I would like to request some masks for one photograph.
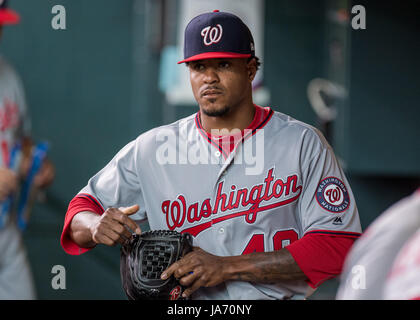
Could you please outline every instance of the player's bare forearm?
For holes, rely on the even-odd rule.
[[[198,247],[194,247],[192,252],[189,253],[181,259],[169,266],[162,274],[161,278],[166,279],[171,275],[180,280],[181,284],[187,287],[182,295],[188,296],[201,287],[212,287],[229,280],[237,280],[260,283],[274,283],[286,280],[304,280],[306,277],[297,264],[292,256],[287,249],[283,249],[272,252],[253,253],[245,255],[235,256],[217,256],[209,253]]]
[[[141,233],[140,228],[129,216],[137,212],[139,209],[139,205],[135,205],[125,208],[109,208],[101,215],[93,212],[85,211],[77,213],[73,218],[70,227],[70,236],[75,243],[81,247],[85,248],[89,248],[93,247],[97,244],[104,244],[110,246],[116,245],[117,243],[122,244],[130,239],[132,232]]]
[[[83,248],[90,248],[95,246],[97,244],[93,240],[91,231],[90,226],[95,223],[95,222],[100,216],[94,212],[84,211],[78,213],[74,216],[70,225],[70,230],[69,234],[73,241],[79,246]]]
[[[245,255],[229,257],[224,257],[224,266],[227,266],[224,270],[226,280],[238,280],[263,283],[274,283],[286,280],[302,280],[307,279],[305,275],[297,264],[293,257],[287,249],[282,249],[274,252],[258,252]]]

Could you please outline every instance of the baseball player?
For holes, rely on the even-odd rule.
[[[399,201],[387,210],[368,227],[363,236],[358,239],[346,258],[340,284],[337,295],[338,300],[365,300],[402,299],[415,299],[420,297],[420,287],[419,276],[420,258],[418,248],[419,244],[420,216],[420,188],[415,193]]]
[[[318,130],[270,108],[254,105],[252,97],[252,83],[260,63],[255,55],[253,35],[240,18],[232,14],[215,10],[193,18],[185,29],[184,59],[178,63],[185,63],[189,70],[192,90],[199,107],[197,113],[168,125],[150,130],[128,144],[100,171],[94,175],[70,203],[65,219],[61,242],[64,250],[70,254],[81,254],[100,244],[112,245],[126,242],[133,232],[140,233],[139,223],[147,220],[152,230],[163,229],[189,233],[193,236],[195,249],[163,272],[162,279],[174,275],[187,287],[184,294],[194,299],[276,299],[303,298],[310,288],[315,288],[324,281],[339,274],[346,253],[361,231],[356,204],[348,182],[330,147]]]
[[[25,151],[30,149],[31,144],[30,137],[30,121],[28,116],[23,87],[17,74],[4,58],[0,56],[0,144],[1,148],[0,165],[0,293],[0,299],[34,299],[36,295],[29,263],[21,236],[21,232],[17,225],[17,219],[15,205],[6,205],[11,196],[15,196],[19,188],[20,180],[26,177],[31,165],[30,154]],[[15,24],[19,22],[19,16],[15,11],[8,8],[6,0],[0,0],[0,38],[5,25]],[[34,183],[35,187],[45,187],[51,183],[54,177],[54,169],[51,162],[47,161],[35,178]],[[18,143],[22,143],[20,161],[15,160],[13,151]]]

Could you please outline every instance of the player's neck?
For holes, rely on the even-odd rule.
[[[252,122],[254,118],[255,112],[255,107],[251,99],[249,102],[239,105],[233,108],[228,114],[218,117],[209,116],[204,113],[200,110],[200,116],[201,124],[203,128],[206,132],[210,133],[214,130],[227,130],[230,132],[235,129],[243,130],[247,128]]]

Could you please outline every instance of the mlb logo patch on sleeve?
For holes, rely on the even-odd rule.
[[[317,188],[316,193],[316,197],[317,201],[321,207],[330,212],[335,213],[339,213],[344,211],[348,208],[350,204],[350,200],[348,192],[346,187],[343,182],[339,179],[335,177],[327,177],[320,182]]]

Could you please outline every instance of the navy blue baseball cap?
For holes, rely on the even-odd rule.
[[[240,18],[233,14],[214,10],[213,12],[201,14],[192,19],[186,27],[184,38],[184,60],[178,62],[178,64],[198,60],[216,58],[249,58],[255,56],[255,47],[253,38],[249,29]]]
[[[0,0],[0,25],[9,24],[16,24],[19,22],[20,18],[18,14],[14,11],[13,10],[8,8],[8,0]]]

